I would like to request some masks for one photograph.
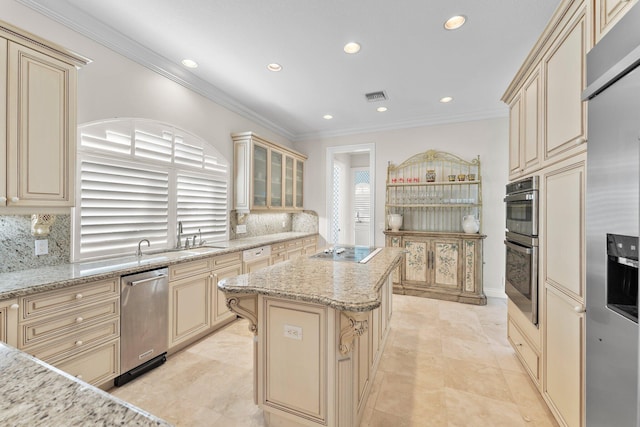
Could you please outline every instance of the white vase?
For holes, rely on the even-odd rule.
[[[388,217],[388,223],[391,230],[395,232],[399,231],[399,230],[402,225],[403,219],[402,215],[398,214],[389,214]]]
[[[474,215],[468,215],[463,217],[462,226],[465,233],[472,234],[477,233],[479,230],[479,220],[476,219]]]

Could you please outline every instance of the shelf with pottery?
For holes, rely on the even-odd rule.
[[[482,194],[479,156],[467,161],[452,154],[434,150],[430,150],[413,156],[397,166],[389,162],[387,179],[385,207],[389,229],[385,231],[387,246],[404,248],[407,252],[404,262],[393,275],[394,293],[441,299],[481,305],[487,304],[483,290],[482,277],[483,240],[486,236],[481,234]]]

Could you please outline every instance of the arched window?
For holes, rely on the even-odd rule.
[[[114,119],[79,125],[77,202],[73,225],[73,254],[76,261],[109,256],[133,254],[140,239],[148,239],[151,243],[151,250],[176,247],[178,222],[182,223],[183,238],[215,242],[229,239],[227,228],[229,164],[209,143],[188,132],[170,125],[146,119]]]

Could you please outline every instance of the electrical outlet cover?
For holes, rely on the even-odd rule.
[[[247,232],[246,224],[240,224],[236,226],[236,231],[238,234],[242,234]]]
[[[46,239],[42,239],[38,240],[35,240],[35,254],[36,256],[49,254],[48,253],[48,240]]]

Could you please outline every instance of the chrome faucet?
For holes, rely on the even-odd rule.
[[[183,230],[183,226],[181,221],[179,221],[178,224],[177,237],[177,241],[176,248],[180,249],[181,247],[182,249],[182,242],[181,242]]]
[[[139,241],[138,246],[137,253],[136,253],[138,257],[142,256],[143,255],[141,247],[141,244],[144,242],[146,242],[148,247],[150,247],[150,243],[148,239],[143,239]]]

